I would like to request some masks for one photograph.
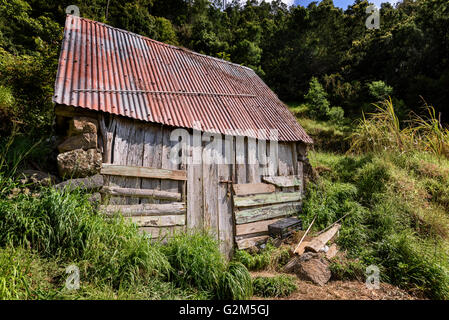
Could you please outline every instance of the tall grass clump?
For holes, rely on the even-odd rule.
[[[379,153],[386,151],[403,152],[410,152],[421,151],[430,152],[438,156],[442,156],[449,157],[449,129],[443,126],[433,107],[426,104],[425,109],[428,117],[422,117],[415,114],[411,119],[404,123],[401,123],[397,115],[391,97],[379,105],[375,104],[376,112],[369,113],[367,118],[364,113],[351,137],[351,147],[349,151],[353,153],[360,154],[372,152]]]
[[[118,216],[107,219],[93,209],[88,201],[86,196],[79,191],[71,192],[59,192],[52,189],[42,189],[40,197],[36,198],[22,194],[13,200],[0,200],[0,246],[7,245],[25,247],[40,253],[44,257],[77,263],[84,272],[84,275],[93,281],[103,282],[117,288],[122,285],[128,285],[136,281],[146,281],[153,277],[165,278],[170,272],[170,265],[156,244],[151,244],[138,230],[136,226]]]
[[[248,270],[242,263],[238,262],[230,262],[228,266],[226,271],[222,275],[220,281],[220,288],[217,295],[218,299],[229,300],[240,300],[247,299],[252,296],[253,291],[251,275],[249,274]]]

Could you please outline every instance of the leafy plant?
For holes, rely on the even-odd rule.
[[[279,275],[281,276],[269,277],[263,277],[259,276],[253,279],[253,288],[255,296],[268,297],[284,297],[288,296],[298,288],[295,282],[295,278],[291,276],[285,275]]]

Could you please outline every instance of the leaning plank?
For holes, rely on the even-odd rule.
[[[240,250],[249,248],[265,241],[267,240],[269,236],[256,236],[258,237],[249,238],[238,240],[238,238],[236,238],[236,243],[239,250],[240,248]]]
[[[294,202],[290,203],[273,205],[263,207],[248,209],[235,212],[236,220],[236,224],[241,224],[258,221],[270,219],[294,214],[299,212],[301,208],[301,202]]]
[[[163,204],[150,204],[128,205],[104,205],[100,207],[101,211],[107,214],[113,214],[117,212],[121,212],[125,216],[143,215],[146,216],[159,215],[170,214],[175,215],[184,214],[186,210],[185,203],[179,202]]]
[[[263,177],[263,180],[278,187],[290,187],[301,186],[301,180],[296,176],[270,176],[266,177]]]
[[[164,215],[162,216],[133,216],[128,218],[134,223],[141,227],[160,227],[181,226],[185,226],[185,215]]]
[[[182,232],[185,231],[185,226],[176,226],[172,227],[142,227],[138,229],[143,232],[149,237],[153,239],[159,239],[173,236],[174,233]]]
[[[234,205],[237,207],[246,207],[258,205],[271,204],[281,203],[288,202],[297,201],[301,200],[301,194],[298,192],[277,192],[279,193],[261,194],[251,196],[239,197],[234,197]]]
[[[267,193],[271,193],[275,192],[275,186],[271,184],[261,183],[255,183],[253,184],[234,184],[233,187],[234,192],[236,196],[245,195],[256,194]]]
[[[187,176],[185,171],[179,170],[173,170],[152,168],[144,167],[130,166],[103,164],[101,171],[101,174],[121,176],[161,179],[181,180],[183,181],[187,180]]]
[[[261,232],[267,232],[268,230],[268,225],[274,223],[280,219],[270,219],[272,220],[267,220],[255,222],[244,224],[236,225],[236,235],[239,236],[247,234],[249,234]]]
[[[312,239],[309,244],[305,247],[305,251],[308,251],[317,252],[325,246],[327,242],[333,238],[340,228],[342,226],[339,224],[337,224],[327,231]]]
[[[181,201],[181,193],[168,192],[164,191],[148,189],[138,189],[130,188],[110,187],[106,186],[101,189],[100,193],[103,193],[118,196],[125,196],[132,197],[147,198],[162,199],[166,200]]]

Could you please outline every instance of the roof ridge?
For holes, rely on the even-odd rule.
[[[199,53],[189,49],[181,46],[177,46],[159,41],[127,30],[115,27],[102,22],[97,21],[83,17],[67,14],[67,17],[70,16],[73,18],[77,18],[83,20],[88,21],[92,23],[99,24],[105,27],[113,29],[118,31],[136,36],[150,41],[176,50],[180,50],[194,55],[201,56],[206,58],[215,60],[226,63],[231,65],[249,70],[255,73],[255,72],[252,68],[239,64],[215,57],[204,54]]]

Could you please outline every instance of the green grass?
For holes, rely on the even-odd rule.
[[[290,253],[288,249],[284,247],[275,248],[269,241],[265,248],[256,253],[252,253],[252,254],[245,250],[236,250],[233,259],[243,264],[247,269],[252,271],[269,270],[276,271],[283,267],[290,259]]]
[[[356,156],[317,152],[310,152],[310,161],[314,168],[321,168],[318,182],[309,184],[303,212],[305,228],[317,214],[314,228],[318,231],[349,212],[344,221],[337,241],[340,247],[345,250],[350,261],[338,262],[333,263],[334,274],[338,278],[360,278],[360,270],[371,264],[377,265],[381,271],[381,279],[408,290],[421,292],[431,298],[449,299],[449,259],[448,248],[449,222],[447,202],[448,175],[449,161],[439,158],[428,153],[403,154],[392,152]]]
[[[262,297],[273,297],[271,298],[280,297],[284,297],[288,296],[298,288],[295,282],[295,277],[286,275],[280,275],[273,277],[264,277],[258,276],[253,279],[253,287],[254,295]]]

